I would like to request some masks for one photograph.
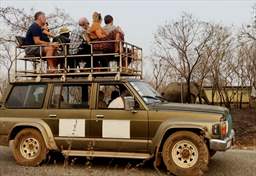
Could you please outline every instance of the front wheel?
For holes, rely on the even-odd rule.
[[[44,140],[41,134],[38,130],[30,128],[28,128],[20,131],[16,136],[12,145],[12,149],[13,155],[17,163],[17,164],[25,166],[38,166],[46,157],[48,151],[45,144]]]
[[[208,168],[209,154],[208,149],[203,139],[195,133],[187,131],[178,131],[180,132],[176,132],[167,138],[163,146],[162,156],[166,167],[172,173],[179,176],[194,176],[203,175],[203,172],[207,170]]]

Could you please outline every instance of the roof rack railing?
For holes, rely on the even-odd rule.
[[[64,43],[60,44],[57,55],[53,56],[43,56],[42,52],[43,46],[41,45],[23,45],[25,46],[17,45],[15,51],[14,80],[10,82],[15,82],[27,80],[33,80],[39,82],[43,79],[60,79],[65,82],[69,78],[74,79],[84,77],[88,79],[92,79],[97,76],[112,77],[119,79],[124,76],[134,77],[142,79],[142,48],[139,47],[127,42],[121,41],[117,41],[113,40],[111,41],[96,41],[86,44],[90,51],[86,53],[84,53],[73,55],[69,54],[69,48],[72,43]],[[40,48],[40,56],[28,55],[25,54],[24,49],[31,46],[36,46]],[[47,59],[56,59],[57,63],[57,68],[49,70],[47,63]],[[119,52],[114,52],[114,47],[110,48],[108,46],[113,46],[118,42]],[[23,54],[18,56],[17,54],[17,50],[22,50]]]

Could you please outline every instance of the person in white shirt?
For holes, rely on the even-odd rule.
[[[119,31],[122,35],[122,37],[124,36],[124,32],[122,30],[119,26],[115,26],[113,23],[113,17],[110,15],[106,15],[104,18],[105,26],[103,28],[106,32],[108,34],[115,30]]]
[[[128,91],[125,89],[126,90],[121,90],[121,95],[110,102],[109,106],[108,107],[108,108],[119,109],[124,109],[125,107],[124,101],[124,97],[128,95]]]
[[[108,108],[112,108],[117,109],[115,108],[120,109],[124,109],[124,102],[123,97],[120,96],[118,97],[111,102],[108,107]]]

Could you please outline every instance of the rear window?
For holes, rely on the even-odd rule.
[[[43,101],[45,94],[47,86],[43,84],[38,84],[36,85],[18,85],[14,86],[10,94],[6,103],[6,106],[9,108],[41,108],[43,103]]]

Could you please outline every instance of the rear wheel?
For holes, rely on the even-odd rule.
[[[162,154],[163,160],[168,170],[172,173],[179,176],[192,176],[203,175],[203,172],[207,170],[208,168],[209,154],[208,149],[203,139],[195,133],[187,131],[180,131],[175,133],[168,137],[164,144]]]
[[[44,140],[41,134],[38,130],[30,128],[28,128],[20,131],[16,136],[12,145],[12,149],[13,155],[16,161],[19,165],[30,166],[38,166],[46,157],[48,151],[45,144]]]

